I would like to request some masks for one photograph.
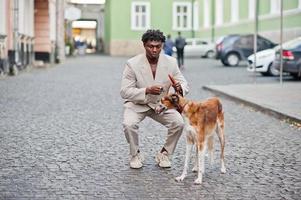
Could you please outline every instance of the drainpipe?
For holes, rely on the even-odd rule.
[[[195,0],[191,0],[191,14],[192,12],[191,17],[191,37],[194,38],[195,37],[194,26],[194,4]]]
[[[10,68],[12,76],[13,75],[17,75],[18,71],[17,65],[18,67],[19,63],[19,47],[18,43],[19,37],[18,29],[19,17],[19,4],[18,0],[14,0],[14,7],[13,12],[14,16],[14,20],[13,37],[14,55],[14,62],[11,69]]]
[[[59,36],[60,21],[59,17],[60,2],[59,0],[56,0],[56,23],[57,21],[56,26],[56,35],[55,39],[56,37],[55,46],[55,62],[58,63],[59,63],[61,59],[60,58],[60,51]]]
[[[255,9],[255,16],[254,37],[253,49],[254,61],[254,67],[253,80],[255,84],[257,83],[256,78],[256,71],[257,55],[256,56],[257,48],[257,42],[258,26],[258,7],[259,1],[257,0],[254,1],[255,5],[254,7]]]
[[[215,41],[215,0],[212,0],[211,3],[211,40],[213,44]]]
[[[283,45],[282,47],[283,39],[283,0],[281,0],[280,21],[280,83],[282,86],[283,82]]]

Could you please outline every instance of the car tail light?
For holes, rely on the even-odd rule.
[[[292,52],[288,50],[283,50],[282,54],[283,58],[283,59],[294,60],[294,56]]]
[[[223,44],[221,43],[219,43],[216,47],[218,51],[221,51],[223,47]]]

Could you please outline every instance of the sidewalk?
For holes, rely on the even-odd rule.
[[[288,119],[296,122],[301,123],[301,82],[293,82],[291,83],[283,83],[283,85],[278,84],[250,84],[228,85],[211,85],[203,86],[204,89],[211,91],[215,93],[224,95],[232,99],[240,101],[248,105],[256,108],[262,111],[282,119]]]

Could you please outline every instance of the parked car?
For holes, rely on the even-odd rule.
[[[255,57],[254,54],[250,55],[248,58],[248,65],[247,70],[251,72],[254,72],[256,68],[256,73],[257,72],[260,72],[262,75],[267,76],[267,75],[274,76],[278,76],[279,74],[279,70],[275,69],[274,65],[273,64],[275,57],[276,50],[278,47],[277,45],[275,48],[263,50],[256,53],[256,67],[254,65],[254,61]]]
[[[283,57],[283,72],[289,72],[293,77],[297,79],[301,79],[301,37],[299,37],[294,39],[283,44],[282,59]],[[279,70],[280,70],[280,50],[279,48],[276,52],[276,57],[274,63],[275,68]]]
[[[222,63],[226,66],[234,66],[238,65],[240,61],[245,60],[247,60],[247,57],[251,55],[253,52],[254,46],[253,48],[254,35],[252,34],[246,34],[244,35],[229,35],[222,38],[217,41],[216,48],[216,58],[221,60]],[[257,38],[257,47],[258,51],[262,51],[263,50],[272,48],[276,46],[276,44],[267,39],[262,37],[258,35]]]
[[[186,45],[184,49],[184,56],[187,57],[201,57],[214,58],[215,56],[215,44],[208,41],[203,40],[198,38],[187,38],[186,41]],[[173,50],[176,54],[176,49],[174,46]]]

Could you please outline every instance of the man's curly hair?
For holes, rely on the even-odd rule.
[[[148,30],[143,34],[141,39],[143,43],[146,43],[148,41],[162,41],[160,42],[164,43],[166,39],[163,33],[159,30],[150,29]]]

